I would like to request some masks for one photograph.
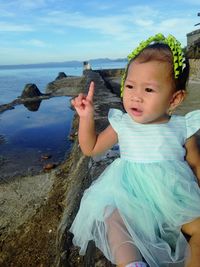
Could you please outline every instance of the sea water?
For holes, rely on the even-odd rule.
[[[15,176],[38,172],[45,168],[46,164],[60,164],[67,156],[71,147],[72,141],[69,139],[74,112],[70,107],[70,97],[62,96],[64,97],[56,97],[36,103],[34,107],[27,105],[17,105],[14,109],[6,111],[0,114],[0,181],[9,179]],[[56,67],[50,68],[14,69],[0,70],[0,105],[11,102],[20,95],[26,83],[35,83],[41,92],[45,94],[45,89],[47,84],[55,79],[59,72],[63,72],[67,75],[82,76],[82,67],[77,67],[71,68]],[[122,62],[110,64],[93,65],[93,69],[118,68],[124,67]]]
[[[54,81],[57,76],[59,72],[63,72],[67,75],[81,76],[82,74],[82,68],[78,67],[76,68],[72,68],[68,67],[68,68],[55,67],[53,68],[42,68],[12,69],[1,69],[0,72],[0,105],[8,103],[20,96],[23,90],[25,85],[29,83],[34,83],[42,93],[45,93],[45,90],[48,83]]]
[[[45,90],[48,83],[53,81],[57,77],[59,72],[65,72],[66,75],[81,76],[83,71],[83,67],[66,67],[60,66],[62,67],[28,68],[23,68],[7,69],[0,69],[0,105],[8,103],[20,96],[24,88],[25,84],[32,83],[36,84],[36,85],[42,93],[45,93]],[[99,64],[92,65],[92,69],[105,69],[122,68],[125,66],[125,62],[118,61],[120,62],[103,63]]]
[[[17,105],[15,109],[9,110],[0,114],[0,179],[8,179],[14,176],[41,171],[48,164],[58,165],[65,159],[71,147],[72,142],[69,137],[71,132],[71,125],[74,112],[70,107],[70,97],[56,97],[41,101],[37,105],[37,111],[30,111],[29,106]]]

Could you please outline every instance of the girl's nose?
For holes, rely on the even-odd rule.
[[[135,95],[131,97],[131,101],[138,102],[142,102],[143,101],[142,97],[138,95]]]

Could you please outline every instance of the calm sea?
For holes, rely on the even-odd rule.
[[[56,97],[33,104],[16,105],[14,109],[0,113],[0,183],[15,176],[23,175],[29,173],[31,174],[42,170],[48,163],[58,164],[66,158],[71,147],[71,141],[69,138],[71,130],[72,119],[74,114],[70,107],[70,97],[63,96],[61,97]],[[82,76],[82,68],[60,68],[44,68],[20,69],[0,70],[0,105],[11,102],[20,95],[26,83],[35,83],[41,92],[45,92],[46,85],[57,77],[59,72],[64,72],[68,75]],[[109,64],[92,66],[93,69],[118,68],[124,67],[122,62]],[[48,160],[44,159],[44,155],[48,155]]]
[[[54,67],[50,68],[42,68],[12,69],[0,69],[0,105],[3,104],[8,103],[20,96],[26,83],[35,83],[41,92],[45,94],[45,89],[48,83],[54,80],[57,76],[59,72],[65,72],[66,75],[70,75],[81,76],[83,69],[82,67]],[[125,62],[114,62],[112,63],[106,63],[92,66],[93,69],[122,68],[125,66]]]

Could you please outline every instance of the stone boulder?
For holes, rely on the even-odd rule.
[[[21,97],[22,98],[32,98],[36,97],[41,96],[43,95],[35,84],[26,84],[22,92]]]
[[[67,75],[63,72],[59,72],[58,75],[55,80],[59,80],[67,77]]]

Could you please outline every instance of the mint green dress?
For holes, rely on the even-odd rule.
[[[166,267],[170,264],[183,263],[188,252],[188,243],[181,231],[182,225],[200,217],[200,190],[195,176],[185,159],[186,153],[184,145],[188,138],[200,129],[200,110],[191,112],[184,116],[173,115],[167,123],[157,124],[141,124],[134,121],[128,114],[116,109],[110,109],[108,118],[111,125],[118,135],[120,157],[114,160],[91,186],[84,193],[79,210],[70,230],[74,235],[73,244],[80,247],[80,254],[84,255],[89,241],[93,240],[97,246],[112,263],[117,264],[122,263],[117,255],[118,249],[126,244],[136,246],[150,267]],[[111,236],[117,228],[117,234]]]

